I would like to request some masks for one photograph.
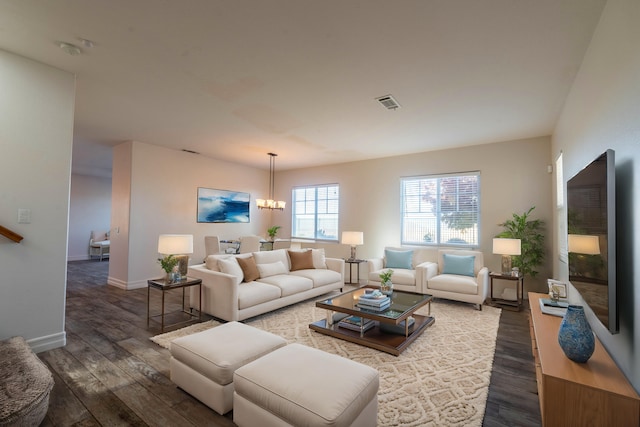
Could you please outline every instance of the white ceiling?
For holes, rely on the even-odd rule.
[[[268,152],[278,153],[277,169],[298,168],[539,136],[550,135],[607,0],[200,0],[170,1],[150,0],[1,0],[0,5],[0,48],[77,74],[73,168],[78,173],[109,174],[111,147],[129,139],[194,152],[211,157],[268,169]],[[402,107],[389,112],[373,99],[391,93]],[[81,46],[82,56],[69,56],[56,45],[60,40]],[[83,47],[81,39],[92,40],[93,48]]]

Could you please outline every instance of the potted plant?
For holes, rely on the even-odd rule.
[[[275,225],[267,229],[267,232],[271,241],[275,241],[275,237],[278,231],[281,227],[282,226],[280,226]]]
[[[529,216],[535,208],[535,205],[526,212],[521,215],[514,213],[511,218],[500,225],[506,229],[497,235],[498,238],[512,238],[521,240],[521,255],[513,257],[512,265],[519,268],[520,272],[524,275],[529,275],[534,278],[537,274],[536,267],[542,264],[544,257],[544,234],[541,232],[545,223],[540,219],[532,220]]]
[[[166,283],[172,283],[180,279],[179,273],[176,269],[180,260],[172,255],[168,255],[163,258],[159,258],[158,261],[161,265],[162,269],[166,272]],[[175,279],[177,274],[177,280]]]
[[[392,274],[393,276],[393,270],[389,269],[385,270],[387,271],[382,271],[379,275],[381,282],[380,291],[386,295],[390,295],[393,291],[393,285],[391,279]]]

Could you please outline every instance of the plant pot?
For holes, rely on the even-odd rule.
[[[380,286],[380,290],[383,294],[387,295],[391,295],[393,292],[393,284],[390,280],[388,281],[382,282]]]
[[[558,339],[559,344],[566,356],[573,361],[580,363],[585,363],[592,355],[595,349],[595,337],[587,320],[582,306],[573,305],[569,305],[559,328]]]

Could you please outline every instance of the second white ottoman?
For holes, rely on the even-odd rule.
[[[278,348],[286,345],[286,340],[274,334],[237,322],[230,322],[205,331],[178,338],[171,342],[170,372],[172,381],[181,388],[220,414],[228,412],[233,408],[233,394],[234,390],[233,375],[236,369]]]
[[[297,344],[291,344],[274,351],[236,370],[234,377],[233,421],[240,427],[327,426],[342,427],[346,426],[371,427],[377,424],[379,377],[378,371],[370,367],[357,362],[313,348]]]

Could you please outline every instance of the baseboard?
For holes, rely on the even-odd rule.
[[[63,331],[58,333],[46,336],[30,339],[26,341],[30,346],[33,352],[36,353],[66,346],[66,333],[67,332]]]
[[[76,255],[72,256],[68,256],[67,258],[67,261],[77,261],[90,260],[90,257],[87,255]]]
[[[109,276],[107,281],[108,285],[114,286],[124,290],[131,290],[135,289],[146,288],[148,285],[146,280],[143,280],[131,282],[126,282]]]

